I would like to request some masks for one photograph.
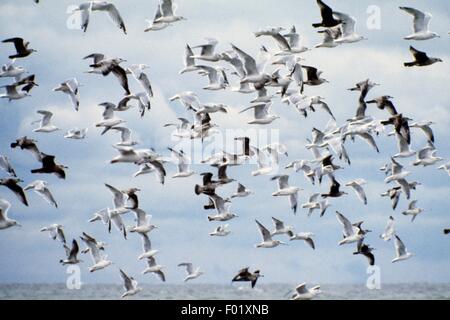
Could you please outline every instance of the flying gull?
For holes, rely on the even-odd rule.
[[[17,37],[16,38],[12,38],[6,39],[1,42],[6,43],[13,43],[15,47],[16,51],[16,54],[11,55],[10,54],[9,59],[23,58],[28,56],[34,52],[38,52],[34,49],[29,48],[30,43],[21,38]]]
[[[4,199],[0,199],[0,230],[2,230],[15,226],[21,226],[17,221],[12,219],[8,218],[8,212],[11,207],[11,205],[8,201]]]
[[[254,272],[250,272],[248,267],[247,267],[240,270],[239,271],[235,277],[233,277],[232,282],[251,282],[251,287],[254,288],[257,282],[258,278],[263,277],[263,276],[264,275],[260,274],[260,270],[255,270]]]
[[[180,267],[185,267],[186,269],[187,276],[185,277],[184,282],[195,279],[201,276],[201,275],[205,273],[199,269],[201,268],[198,267],[194,270],[193,264],[184,262],[177,265]]]
[[[58,208],[58,205],[48,187],[48,183],[46,181],[38,180],[37,180],[25,186],[24,190],[28,190],[33,189],[35,193],[42,197],[46,202]]]

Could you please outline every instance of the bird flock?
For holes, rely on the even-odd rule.
[[[313,50],[327,50],[369,39],[356,32],[356,19],[348,14],[336,11],[321,1],[317,0],[322,22],[311,24],[324,39],[313,48],[304,47],[296,27],[264,27],[248,37],[269,37],[276,45],[276,51],[262,45],[256,55],[246,52],[231,42],[228,51],[217,52],[218,39],[206,38],[204,43],[192,46],[187,43],[183,55],[184,66],[176,76],[183,77],[188,72],[206,78],[203,90],[236,92],[244,96],[255,95],[239,113],[253,113],[248,125],[261,127],[281,119],[272,108],[275,101],[294,107],[305,119],[312,112],[324,112],[330,119],[324,129],[313,128],[305,146],[311,153],[312,158],[292,160],[282,168],[281,161],[289,157],[286,145],[280,142],[258,147],[246,136],[235,136],[235,141],[242,146],[242,152],[232,153],[222,150],[202,159],[202,167],[212,166],[217,173],[209,171],[197,173],[191,169],[192,160],[186,151],[168,145],[165,155],[152,148],[139,148],[132,131],[119,114],[134,110],[136,101],[140,118],[150,117],[154,95],[146,64],[135,64],[124,67],[125,59],[92,52],[82,58],[86,61],[87,75],[100,78],[113,75],[125,94],[119,103],[99,102],[104,114],[94,125],[101,135],[120,133],[120,141],[113,146],[117,153],[110,164],[124,163],[136,166],[135,177],[152,173],[163,188],[169,165],[175,165],[177,170],[171,177],[177,179],[201,175],[198,183],[192,187],[194,193],[206,201],[204,208],[212,227],[209,236],[226,238],[232,231],[230,220],[238,219],[239,215],[231,211],[231,203],[255,194],[236,178],[228,177],[226,168],[256,163],[256,168],[247,171],[250,176],[266,176],[274,188],[273,197],[287,198],[293,214],[299,214],[300,208],[312,219],[316,211],[323,218],[335,198],[346,197],[351,201],[358,199],[366,206],[370,200],[365,191],[366,180],[359,178],[343,183],[339,182],[340,171],[351,170],[352,161],[346,147],[349,142],[363,141],[376,153],[380,153],[376,139],[396,139],[399,152],[386,158],[386,164],[379,169],[385,174],[386,192],[380,196],[390,198],[395,211],[401,197],[411,202],[402,213],[413,221],[424,211],[413,197],[413,191],[422,184],[409,179],[415,166],[434,166],[450,175],[450,163],[437,167],[437,163],[444,160],[437,153],[431,121],[414,121],[401,111],[406,109],[394,105],[392,96],[369,97],[372,89],[380,85],[368,79],[357,83],[349,90],[357,95],[355,115],[339,125],[331,107],[324,97],[307,95],[308,87],[329,84],[317,67],[306,65],[302,53]],[[102,222],[110,233],[113,226],[125,239],[136,233],[142,242],[142,252],[136,259],[147,264],[142,274],[152,273],[162,281],[166,280],[164,268],[155,261],[159,251],[152,247],[150,233],[158,227],[151,223],[152,216],[140,207],[138,187],[123,190],[105,182],[105,187],[112,197],[112,204],[94,213],[88,223]],[[173,95],[169,102],[179,102],[192,116],[193,121],[182,117],[160,126],[173,129],[171,135],[179,140],[211,140],[221,130],[212,120],[216,117],[228,117],[232,107],[222,103],[203,103],[195,92],[186,90]],[[61,265],[83,264],[79,254],[90,254],[92,261],[89,272],[97,272],[114,264],[105,253],[109,246],[84,232],[79,238],[87,247],[80,252],[78,240],[66,241],[65,226],[55,223],[40,230],[62,244]],[[0,97],[12,101],[30,97],[31,90],[38,85],[35,74],[24,76],[28,72],[16,62],[38,52],[26,40],[17,37],[3,40],[4,46],[13,44],[15,51],[1,70],[0,78],[12,78],[14,82],[3,86],[5,92]],[[59,208],[48,181],[36,180],[23,185],[7,155],[0,155],[0,166],[7,177],[0,179],[0,185],[12,191],[23,205],[28,206],[27,191],[32,190],[51,206]],[[281,240],[283,236],[290,242],[300,240],[313,250],[317,249],[314,240],[316,235],[308,231],[297,232],[277,217],[272,217],[273,231],[259,221],[266,217],[263,212],[260,219],[255,221],[255,231],[261,234],[261,242],[254,247],[266,249],[288,244]],[[38,175],[53,174],[62,179],[70,178],[70,169],[56,161],[57,157],[41,150],[38,141],[24,136],[11,143],[11,148],[29,152],[40,166],[30,172]],[[366,256],[369,265],[375,265],[374,249],[364,239],[371,230],[363,228],[363,221],[350,221],[343,212],[336,211],[335,215],[342,228],[342,235],[338,245],[357,245],[354,254]],[[81,31],[88,32],[89,21],[99,13],[107,13],[116,26],[126,35],[126,23],[115,5],[108,1],[90,1],[80,4],[74,11],[81,15]],[[176,22],[188,19],[176,15],[176,6],[172,0],[160,0],[153,20],[149,21],[145,32],[162,30],[168,27],[176,28]],[[431,15],[410,7],[399,7],[413,18],[413,33],[404,37],[405,41],[426,41],[440,36],[429,30]],[[413,256],[402,241],[395,227],[395,218],[390,216],[380,240],[394,242],[395,255],[391,262],[405,260]],[[53,90],[67,95],[76,113],[83,107],[81,85],[75,77],[60,82]],[[53,123],[53,113],[47,110],[39,110],[31,131],[41,135],[55,134],[61,129]],[[309,194],[305,203],[300,203],[300,194],[309,192],[289,183],[289,177],[300,172],[311,186],[330,185],[319,192]],[[404,63],[404,67],[427,67],[442,61],[410,46],[414,61]],[[122,298],[137,294],[142,290],[135,279],[119,267],[119,272],[125,288]],[[308,289],[303,282],[293,290],[291,298],[295,300],[312,299],[321,293],[319,285]],[[0,230],[21,225],[7,216],[12,204],[0,197]],[[246,266],[231,281],[250,281],[252,289],[262,275],[259,269],[251,272]],[[428,142],[420,151],[411,150],[411,130],[422,131]],[[177,264],[186,271],[185,282],[196,279],[205,273],[187,261]],[[87,137],[88,129],[75,127],[64,133],[64,138],[82,140]],[[385,119],[375,119],[371,114],[370,104],[385,112]],[[236,183],[236,192],[225,196],[220,188],[231,183]],[[141,91],[132,92],[128,81],[136,81]],[[126,219],[133,214],[136,224],[128,227]],[[416,156],[408,168],[404,160]],[[231,77],[236,78],[235,86],[231,84]]]

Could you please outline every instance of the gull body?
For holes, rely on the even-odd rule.
[[[11,207],[11,205],[8,201],[4,199],[0,199],[0,230],[4,230],[10,228],[14,226],[20,226],[20,224],[15,220],[9,218],[8,216],[8,212]]]
[[[400,238],[396,235],[395,234],[394,242],[396,254],[396,257],[391,261],[392,263],[409,259],[410,258],[414,255],[408,251],[406,247]]]
[[[197,267],[195,270],[194,268],[192,264],[193,263],[181,263],[177,265],[180,267],[185,267],[186,269],[187,276],[185,277],[183,281],[186,282],[197,278],[204,274],[204,272],[199,269],[201,268]]]
[[[265,228],[259,221],[255,220],[262,237],[262,242],[256,245],[257,248],[272,248],[276,247],[281,244],[285,245],[287,244],[283,242],[278,240],[273,240],[271,234],[268,229]]]
[[[438,34],[429,30],[429,26],[432,16],[430,13],[425,13],[414,8],[408,7],[398,7],[402,10],[409,14],[413,17],[413,33],[403,38],[406,40],[427,40],[435,38],[440,36]]]
[[[298,285],[295,289],[296,292],[291,296],[291,300],[310,300],[314,298],[321,293],[320,286],[316,286],[311,288],[310,289],[306,288],[306,283],[301,283],[303,284]]]

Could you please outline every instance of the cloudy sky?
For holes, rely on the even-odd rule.
[[[37,178],[28,171],[39,166],[29,153],[9,149],[10,142],[23,135],[38,139],[41,150],[56,155],[59,162],[69,166],[66,181],[50,176],[39,177],[48,181],[61,208],[55,210],[33,193],[29,193],[30,208],[23,207],[5,188],[0,189],[0,196],[12,202],[10,216],[20,221],[24,226],[0,232],[0,283],[65,282],[67,274],[58,262],[65,254],[60,245],[38,231],[41,227],[55,223],[64,225],[68,239],[77,238],[84,231],[108,243],[107,253],[110,259],[144,283],[158,283],[156,277],[139,275],[146,265],[136,259],[141,249],[140,238],[132,233],[126,242],[115,229],[110,235],[103,225],[86,223],[93,212],[111,205],[111,197],[103,183],[109,183],[121,189],[141,187],[141,207],[153,216],[153,222],[160,227],[151,234],[152,244],[160,251],[157,261],[166,267],[168,283],[179,283],[185,275],[176,264],[189,260],[207,272],[198,282],[228,284],[235,271],[244,266],[261,269],[266,276],[264,282],[366,283],[366,262],[363,257],[352,255],[354,246],[337,246],[342,231],[334,213],[337,209],[353,221],[364,220],[365,226],[373,231],[366,241],[377,249],[375,253],[383,282],[447,282],[450,262],[448,239],[441,230],[449,227],[450,178],[436,167],[414,168],[411,178],[424,184],[412,195],[426,211],[413,222],[399,213],[408,206],[403,197],[396,212],[392,212],[389,199],[379,197],[386,189],[383,173],[378,170],[396,151],[395,139],[381,136],[376,139],[381,151],[378,155],[363,142],[346,143],[353,164],[336,175],[342,183],[359,177],[367,180],[368,205],[364,206],[351,191],[348,196],[333,201],[325,217],[314,216],[308,219],[304,210],[293,216],[287,200],[270,197],[277,185],[266,176],[252,177],[253,164],[229,169],[229,174],[256,192],[253,196],[233,201],[232,210],[240,217],[230,222],[232,234],[225,238],[212,238],[207,234],[217,225],[207,221],[203,205],[208,199],[194,195],[193,186],[201,180],[199,175],[180,180],[170,179],[177,167],[168,164],[168,178],[164,187],[157,183],[153,175],[131,178],[136,169],[133,165],[109,165],[115,151],[111,146],[120,138],[115,132],[102,136],[92,124],[101,119],[102,109],[96,105],[106,101],[117,102],[124,95],[115,78],[84,74],[89,65],[82,57],[95,52],[126,59],[128,64],[143,63],[150,65],[148,73],[155,91],[152,110],[142,120],[134,110],[120,115],[134,131],[143,148],[153,147],[159,152],[168,155],[167,147],[176,144],[163,124],[189,115],[179,103],[168,103],[174,93],[188,90],[197,92],[202,102],[221,102],[233,106],[227,115],[212,116],[221,129],[255,129],[246,124],[251,114],[238,114],[239,109],[248,106],[252,97],[228,91],[208,92],[201,89],[208,81],[195,73],[179,76],[185,44],[200,45],[205,37],[218,38],[218,52],[230,49],[230,42],[255,56],[261,44],[275,50],[275,44],[268,38],[255,38],[253,32],[268,25],[289,27],[295,25],[306,46],[312,47],[322,39],[310,25],[320,19],[315,1],[298,1],[178,0],[178,13],[188,19],[160,32],[144,33],[145,19],[153,17],[157,0],[114,1],[125,21],[128,31],[127,37],[110,22],[105,14],[93,14],[87,34],[66,28],[68,6],[79,4],[76,0],[44,1],[36,6],[32,0],[3,0],[0,5],[1,39],[17,36],[27,39],[38,52],[17,62],[36,75],[39,85],[32,92],[32,97],[10,103],[2,101],[0,107],[0,154],[8,155],[25,184]],[[441,1],[346,1],[328,0],[329,4],[339,11],[349,13],[358,19],[357,31],[370,40],[333,49],[316,49],[304,54],[305,63],[320,68],[330,83],[306,90],[307,94],[325,96],[340,125],[354,115],[357,105],[357,95],[345,89],[368,77],[382,85],[370,92],[370,97],[387,94],[395,96],[395,107],[412,119],[433,121],[438,155],[450,159],[449,62],[450,7]],[[276,99],[272,110],[282,118],[261,130],[275,130],[289,151],[289,160],[306,159],[312,155],[303,147],[312,127],[324,128],[329,118],[320,111],[305,119],[295,110]],[[410,33],[411,18],[398,9],[398,5],[411,5],[434,14],[431,26],[442,38],[412,44],[445,62],[426,68],[405,69],[402,64],[410,60],[409,45],[402,37]],[[297,230],[315,233],[316,251],[299,242],[269,250],[253,248],[261,240],[253,219],[270,226],[272,216],[280,218]],[[82,141],[64,140],[61,132],[49,134],[34,134],[31,124],[40,108],[54,111],[54,123],[64,130],[76,127],[89,127],[88,139]],[[391,214],[395,217],[398,233],[415,257],[395,265],[390,262],[394,255],[393,243],[385,243],[378,238]],[[69,77],[77,77],[80,82],[81,107],[77,114],[65,95],[50,90]],[[82,282],[119,282],[116,266],[89,275],[90,258],[84,256]],[[300,173],[291,175],[291,184],[301,187],[300,202],[305,202],[311,193],[326,191],[328,184],[312,187]],[[380,9],[380,29],[369,29],[367,8],[375,3]],[[414,130],[412,148],[418,150],[426,145],[423,133]],[[1,64],[13,50],[10,44],[1,44],[0,49]],[[231,194],[236,185],[229,185],[219,191],[224,196]],[[381,119],[387,115],[369,106],[371,115]],[[207,171],[209,167],[194,165],[195,172]],[[130,213],[126,218],[128,225],[134,221]],[[140,89],[132,80],[132,92]],[[401,161],[409,167],[413,159]],[[10,80],[1,79],[1,86]],[[237,79],[231,77],[234,86]]]

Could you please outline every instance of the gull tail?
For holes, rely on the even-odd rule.
[[[200,185],[196,184],[198,185],[195,185],[195,193],[196,195],[200,195],[202,193],[202,189]]]
[[[316,28],[322,27],[322,23],[316,23],[312,24],[313,27]]]
[[[405,65],[403,66],[408,67],[412,67],[416,64],[413,62],[407,62],[403,64]]]

